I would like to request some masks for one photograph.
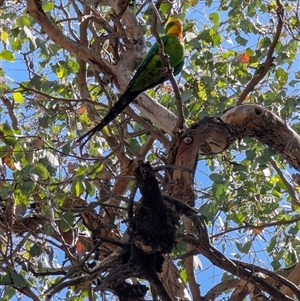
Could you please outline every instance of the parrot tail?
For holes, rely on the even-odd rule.
[[[115,119],[119,114],[123,112],[123,110],[142,92],[138,91],[136,92],[125,91],[120,97],[119,99],[101,121],[100,123],[83,135],[76,140],[77,143],[81,143],[82,141],[81,148],[91,139],[94,134],[100,131],[107,125]]]

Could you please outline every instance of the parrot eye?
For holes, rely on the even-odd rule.
[[[178,27],[182,27],[182,23],[181,20],[176,20],[176,24]]]
[[[183,141],[185,141],[183,142],[187,145],[189,145],[193,142],[193,138],[189,136],[186,136]]]

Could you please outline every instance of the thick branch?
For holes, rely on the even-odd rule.
[[[40,0],[27,0],[27,10],[28,12],[44,30],[52,41],[58,45],[76,56],[85,62],[94,63],[100,67],[101,71],[105,74],[115,74],[116,72],[115,67],[114,67],[104,60],[96,53],[90,50],[86,47],[72,40],[63,34],[61,30],[51,22],[43,10]]]
[[[196,159],[195,148],[200,153],[206,155],[218,154],[226,150],[234,141],[247,137],[252,137],[271,147],[276,151],[282,154],[289,164],[300,172],[300,136],[281,119],[271,112],[258,105],[242,105],[230,109],[219,118],[205,118],[194,125],[185,132],[182,137],[182,143],[178,151],[182,159],[175,164],[190,167]]]
[[[197,248],[199,253],[203,255],[208,259],[215,265],[242,279],[251,283],[259,288],[264,291],[265,291],[275,298],[275,300],[287,301],[294,300],[277,291],[274,287],[269,284],[262,278],[252,272],[247,270],[239,265],[237,265],[212,246],[207,244],[204,244],[201,240],[191,236],[184,236],[180,237],[187,243],[193,245]]]
[[[291,291],[296,295],[299,300],[300,298],[300,291],[296,285],[292,282],[286,279],[280,275],[278,274],[250,263],[246,263],[236,260],[231,260],[236,264],[244,267],[250,271],[256,273],[261,272],[268,276],[272,278],[276,281],[284,285],[285,285],[286,289]],[[291,276],[295,271],[299,276],[299,268],[295,268],[298,266],[295,266],[295,267],[291,273]],[[292,294],[287,295],[291,297]]]
[[[173,113],[168,110],[163,106],[160,103],[156,102],[149,96],[145,93],[141,93],[136,99],[134,103],[137,108],[140,112],[142,116],[144,116],[148,118],[155,124],[160,128],[162,128],[166,133],[171,134],[172,134],[177,121],[177,116]]]
[[[298,263],[293,269],[290,274],[288,278],[288,281],[294,284],[296,288],[300,283],[300,263]],[[292,296],[293,294],[294,293],[300,300],[299,296],[299,293],[296,294],[297,291],[294,290],[293,287],[289,286],[283,286],[281,289],[281,291],[282,293],[287,295],[288,296]]]

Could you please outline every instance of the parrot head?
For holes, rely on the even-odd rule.
[[[175,19],[168,22],[165,32],[168,36],[168,34],[172,34],[178,36],[180,38],[182,38],[183,30],[183,25],[181,20],[179,19]]]

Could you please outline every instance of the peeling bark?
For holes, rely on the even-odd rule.
[[[299,286],[300,282],[300,263],[297,263],[293,268],[292,270],[287,278],[289,281],[293,283],[297,286]],[[292,290],[286,286],[282,286],[281,291],[284,294],[291,297],[294,294]]]
[[[195,168],[191,156],[195,154],[195,150],[204,155],[212,155],[220,153],[226,150],[234,141],[247,137],[252,137],[271,147],[276,151],[282,154],[287,161],[296,169],[300,172],[300,138],[296,132],[291,128],[281,119],[271,112],[258,105],[252,105],[248,104],[235,107],[229,110],[219,118],[212,117],[201,120],[185,131],[182,137],[182,144],[178,150],[181,160],[177,161],[181,165]]]

